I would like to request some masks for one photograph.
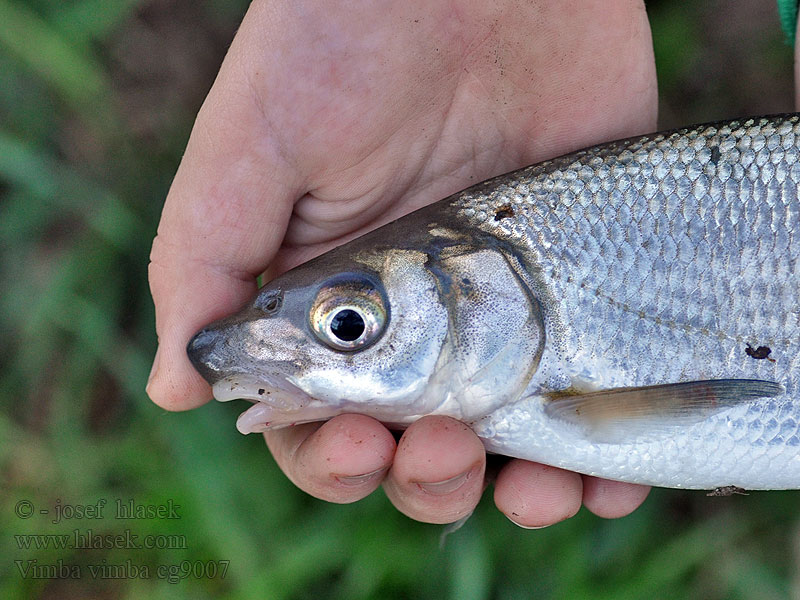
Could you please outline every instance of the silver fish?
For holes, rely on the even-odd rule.
[[[786,115],[703,125],[600,145],[491,179],[415,212],[294,269],[266,285],[241,312],[202,329],[187,347],[193,364],[212,385],[217,400],[243,398],[255,402],[236,424],[245,433],[329,418],[340,413],[364,413],[400,428],[427,414],[449,415],[470,424],[490,452],[523,458],[600,477],[666,487],[772,489],[800,487],[800,115]]]

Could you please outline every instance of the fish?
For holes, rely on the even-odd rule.
[[[525,459],[602,478],[671,488],[756,490],[800,488],[800,119],[799,113],[704,124],[605,143],[498,176],[429,205],[336,248],[269,281],[240,311],[203,328],[188,342],[188,357],[221,402],[241,398],[254,403],[236,422],[241,433],[261,432],[350,413],[367,414],[399,430],[425,415],[446,415],[468,423],[490,453]]]

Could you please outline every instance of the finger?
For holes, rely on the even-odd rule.
[[[432,523],[451,523],[467,515],[475,508],[482,494],[485,465],[485,451],[479,439],[466,425],[452,418],[440,416],[431,416],[422,418],[411,425],[402,436],[395,454],[393,465],[384,482],[385,492],[394,505],[402,512],[415,520]]]
[[[275,254],[284,236],[294,200],[300,193],[300,186],[258,108],[258,100],[245,75],[252,52],[247,51],[257,19],[250,11],[223,64],[217,79],[199,113],[183,158],[168,195],[152,250],[149,272],[151,290],[155,305],[159,346],[147,390],[151,398],[165,409],[178,410],[194,407],[210,398],[210,390],[188,361],[185,350],[189,338],[202,326],[237,309],[256,289],[255,279]]]
[[[542,528],[564,520],[576,514],[580,508],[582,499],[583,485],[579,474],[549,466],[522,460],[513,460],[500,473],[495,484],[494,500],[497,507],[514,523],[525,528]]]
[[[349,414],[339,416],[323,424],[318,423],[296,426],[265,433],[264,437],[270,450],[279,466],[296,486],[317,498],[336,503],[348,503],[356,501],[368,495],[378,487],[392,463],[395,450],[395,442],[391,433],[379,422],[369,417]]]
[[[619,518],[632,512],[643,503],[650,491],[651,487],[627,483],[607,480],[588,476],[583,476],[583,503],[587,509],[596,515],[603,518]]]

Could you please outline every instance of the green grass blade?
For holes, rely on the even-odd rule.
[[[105,38],[133,13],[136,8],[144,3],[142,0],[84,0],[79,2],[69,3],[58,3],[57,8],[53,11],[51,20],[58,29],[75,42],[83,44],[93,39],[100,40]]]
[[[100,97],[108,95],[110,87],[102,66],[86,51],[73,43],[23,4],[10,0],[0,0],[0,47],[15,56],[31,70],[48,82],[67,103],[78,111]]]

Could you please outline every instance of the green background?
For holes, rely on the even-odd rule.
[[[800,593],[800,524],[796,492],[773,492],[712,499],[699,492],[655,490],[642,508],[627,518],[607,522],[583,510],[576,518],[541,531],[518,530],[493,508],[489,493],[471,520],[439,549],[441,527],[416,523],[395,512],[380,491],[354,505],[338,506],[316,501],[294,488],[278,471],[259,436],[239,436],[233,425],[242,405],[213,403],[189,413],[171,414],[150,403],[143,390],[156,340],[146,278],[148,254],[161,206],[196,113],[248,3],[241,0],[0,0],[0,490],[0,598],[459,598],[781,598]],[[648,2],[659,69],[662,127],[792,109],[792,50],[783,43],[775,7],[769,1],[686,2]],[[21,549],[20,535],[87,533],[170,536],[185,549]],[[157,505],[176,504],[178,519],[114,519],[116,500]],[[55,524],[55,505],[93,505],[107,501],[103,519],[71,519]],[[51,579],[22,576],[44,574],[47,565],[79,568],[83,576]],[[196,569],[176,584],[158,577],[158,566]],[[90,565],[108,577],[92,578]],[[212,571],[227,562],[225,577]]]

